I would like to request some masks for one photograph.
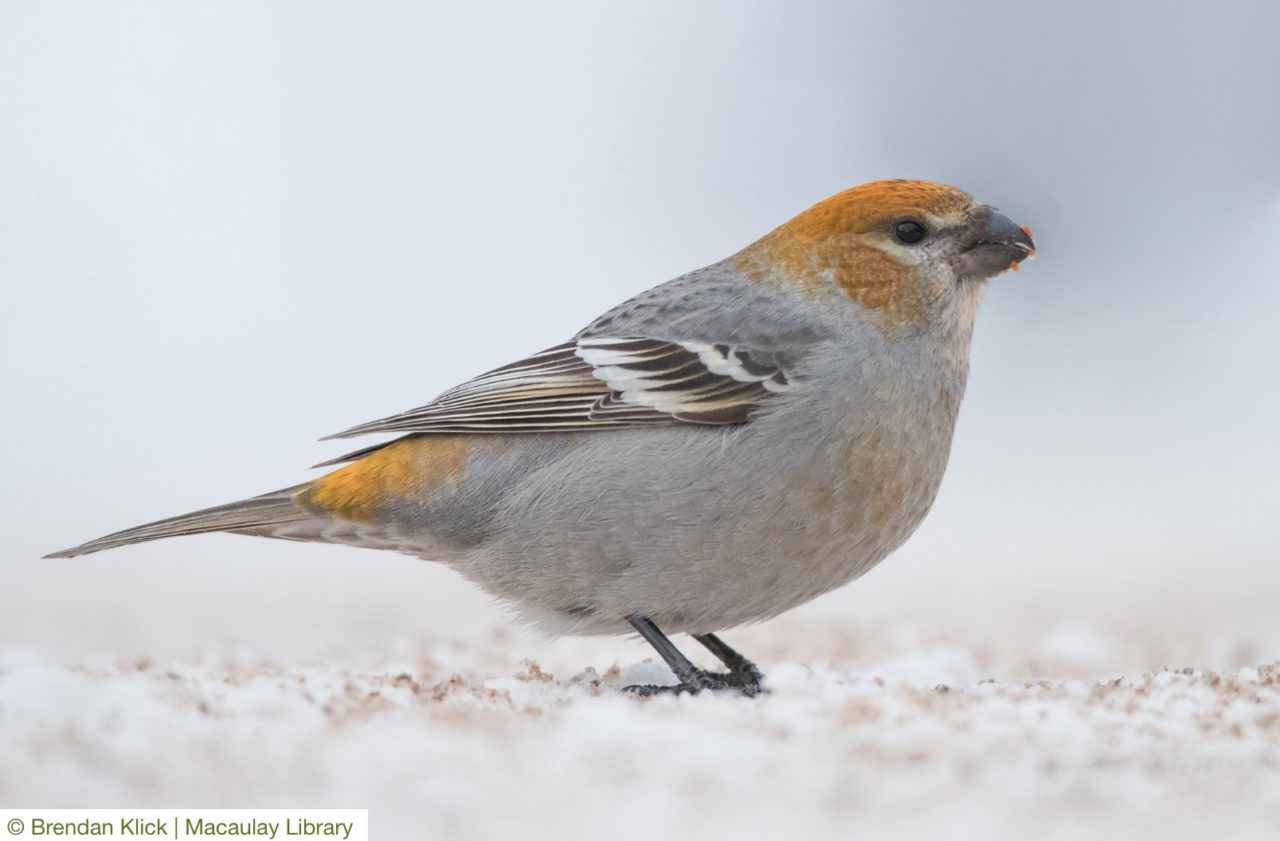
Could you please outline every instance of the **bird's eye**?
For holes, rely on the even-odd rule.
[[[898,223],[895,229],[895,234],[898,240],[906,244],[916,244],[920,242],[925,238],[926,234],[925,228],[920,223],[913,220],[906,220]]]

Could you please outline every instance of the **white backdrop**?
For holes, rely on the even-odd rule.
[[[418,404],[464,378],[566,337],[604,308],[644,288],[727,255],[815,201],[864,180],[908,176],[952,182],[1033,227],[1037,260],[993,282],[979,319],[971,381],[949,473],[933,515],[909,545],[861,582],[801,610],[799,619],[833,613],[952,629],[980,641],[1075,622],[1103,622],[1145,643],[1138,668],[1191,658],[1225,667],[1280,654],[1278,493],[1280,409],[1280,198],[1279,5],[1263,2],[1183,4],[1153,13],[1110,3],[846,3],[457,4],[165,3],[5,3],[0,38],[0,436],[7,447],[0,505],[10,542],[0,558],[0,642],[74,655],[242,645],[261,652],[358,647],[491,625],[499,610],[448,571],[394,555],[219,536],[153,544],[64,562],[37,556],[122,527],[291,484],[348,443],[315,444],[316,437]],[[1278,643],[1268,651],[1228,650],[1239,627]],[[643,656],[638,643],[615,643],[617,657]],[[521,638],[521,656],[550,643]]]

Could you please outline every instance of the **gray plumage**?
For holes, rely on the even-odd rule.
[[[849,251],[894,273],[896,299],[881,299],[882,287],[862,287],[858,261],[825,264],[801,236],[778,245],[767,238],[738,256],[648,290],[602,315],[569,341],[460,385],[424,406],[332,436],[398,431],[407,437],[348,454],[350,464],[329,476],[272,494],[121,532],[63,552],[59,558],[179,534],[219,531],[392,549],[449,565],[514,607],[524,619],[554,633],[628,633],[641,616],[667,631],[702,634],[771,617],[860,576],[907,540],[931,507],[944,473],[967,375],[970,335],[983,280],[1031,253],[1031,239],[1004,217],[953,190],[940,207],[911,217],[938,233],[916,247],[893,238],[902,213],[893,209],[846,236]]]

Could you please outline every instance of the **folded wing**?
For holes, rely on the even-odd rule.
[[[348,429],[329,438],[344,438],[373,433],[442,433],[447,432],[506,433],[596,429],[678,424],[727,425],[745,423],[768,398],[794,386],[777,353],[723,344],[634,337],[589,336],[558,345],[475,378],[447,391],[425,406]]]

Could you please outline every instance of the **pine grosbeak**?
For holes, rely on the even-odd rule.
[[[631,687],[639,691],[728,689],[751,695],[760,691],[761,673],[713,632],[776,615],[855,579],[900,546],[925,518],[942,480],[965,383],[975,310],[985,281],[1034,253],[1029,232],[955,187],[895,179],[856,186],[809,209],[731,257],[641,293],[599,317],[570,340],[460,384],[421,408],[359,426],[333,437],[402,432],[404,436],[333,460],[346,466],[297,486],[109,535],[53,556],[67,557],[164,537],[217,531],[394,550],[445,563],[517,609],[522,618],[556,634],[611,634],[637,631],[657,649],[680,681],[673,687]],[[688,632],[727,665],[726,673],[698,670],[662,632]]]

